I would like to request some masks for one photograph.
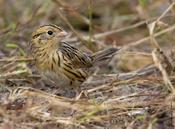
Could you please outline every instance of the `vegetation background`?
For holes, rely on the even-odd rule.
[[[175,93],[174,86],[175,78],[173,72],[174,68],[175,22],[175,1],[171,0],[34,0],[0,0],[0,128],[5,129],[75,129],[79,128],[86,129],[171,129],[175,128]],[[66,89],[50,84],[42,80],[38,72],[33,65],[28,48],[28,43],[31,37],[31,33],[38,27],[44,24],[55,24],[61,26],[71,34],[67,41],[91,52],[98,51],[111,46],[122,47],[121,51],[106,65],[100,67],[93,76],[81,85],[82,89],[86,91],[88,96],[77,101],[73,100],[74,90],[65,91]]]

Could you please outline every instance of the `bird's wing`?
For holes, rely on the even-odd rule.
[[[92,66],[93,64],[93,60],[91,56],[78,49],[77,48],[72,46],[65,42],[62,42],[59,49],[68,60],[69,65],[70,65],[74,68],[88,68]]]

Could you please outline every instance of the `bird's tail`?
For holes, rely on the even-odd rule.
[[[110,48],[108,49],[107,49],[97,52],[93,55],[93,60],[94,58],[93,63],[94,64],[96,64],[94,65],[101,63],[102,63],[107,60],[112,58],[121,48]]]

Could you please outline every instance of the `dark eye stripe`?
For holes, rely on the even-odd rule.
[[[41,33],[35,34],[32,38],[34,39],[38,37],[42,34],[43,34],[43,32]]]
[[[40,34],[37,34],[33,36],[33,39],[37,38]]]

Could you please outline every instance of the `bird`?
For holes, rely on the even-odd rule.
[[[64,41],[68,34],[64,29],[54,24],[46,24],[48,25],[43,25],[36,29],[32,34],[30,42],[29,41],[30,52],[33,57],[34,58],[37,69],[43,73],[49,73],[49,76],[56,76],[56,80],[59,78],[66,78],[69,82],[71,84],[76,81],[80,82],[81,83],[85,81],[91,74],[93,72],[89,72],[89,69],[95,66],[101,62],[103,62],[108,59],[111,59],[120,49],[121,48],[114,47],[108,48],[104,50],[96,52],[92,54],[85,52],[79,48],[76,47],[70,43]]]

